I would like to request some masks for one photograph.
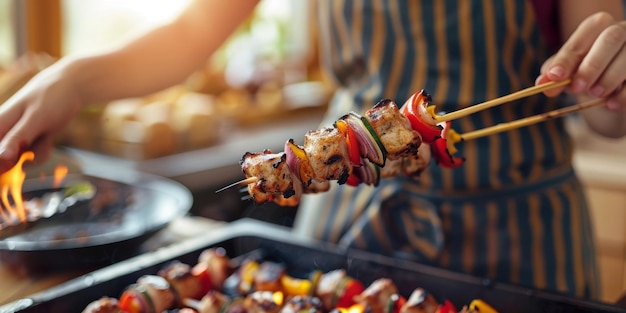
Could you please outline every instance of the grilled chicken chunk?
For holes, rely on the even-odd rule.
[[[434,297],[434,296],[421,288],[416,288],[411,294],[407,301],[400,310],[400,313],[431,313],[436,312],[439,305],[438,301]]]
[[[349,158],[349,154],[344,135],[336,128],[332,127],[329,127],[318,130],[310,130],[305,136],[304,149],[313,171],[315,181],[336,180],[341,184],[345,182],[352,168]]]
[[[403,158],[402,174],[403,174],[409,177],[419,177],[426,168],[430,163],[431,159],[431,151],[429,145],[421,145],[418,149],[417,155],[413,155],[408,157]]]
[[[262,203],[274,200],[273,198],[282,196],[288,198],[295,194],[294,186],[291,177],[291,173],[286,162],[286,156],[284,152],[274,154],[269,149],[261,153],[245,153],[240,162],[243,172],[246,177],[256,177],[260,179],[256,182],[248,185],[248,189],[249,193],[257,203]]]
[[[402,174],[411,177],[419,177],[431,162],[431,151],[429,145],[420,145],[417,154],[390,161],[388,160],[383,168],[381,168],[381,177],[393,177]]]
[[[270,291],[254,291],[246,296],[244,302],[244,306],[247,313],[276,313],[280,311],[282,304],[276,301],[282,301],[282,299],[278,300],[274,297],[274,293]]]
[[[202,251],[199,257],[197,263],[192,271],[200,271],[206,268],[210,277],[211,285],[212,289],[220,290],[224,282],[235,270],[231,263],[231,259],[227,254],[225,249],[221,248],[210,248]]]
[[[295,296],[288,300],[282,308],[280,313],[320,313],[324,312],[321,300],[319,298],[312,296]]]
[[[230,301],[229,297],[215,290],[211,290],[205,295],[197,302],[192,300],[186,299],[186,305],[192,307],[199,313],[216,313],[225,312],[225,307],[228,303]]]
[[[174,289],[177,296],[177,300],[179,303],[182,299],[189,298],[200,299],[203,295],[203,290],[204,288],[198,278],[193,276],[191,270],[191,266],[178,261],[173,261],[159,271],[158,275],[165,278],[169,282],[172,289]]]
[[[421,136],[417,131],[413,130],[408,119],[400,112],[396,102],[389,100],[382,100],[373,107],[366,111],[365,117],[371,125],[381,141],[387,152],[387,160],[394,160],[413,155],[417,153],[418,148],[421,144]]]
[[[360,294],[355,297],[355,301],[363,306],[369,313],[384,313],[389,302],[392,298],[392,296],[397,295],[399,291],[397,287],[391,279],[387,278],[381,278],[372,283]]]

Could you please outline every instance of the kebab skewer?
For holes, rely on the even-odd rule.
[[[598,99],[514,121],[463,134],[458,133],[450,127],[449,115],[457,112],[437,116],[429,95],[423,90],[411,96],[400,109],[392,100],[382,100],[362,116],[352,112],[338,119],[333,126],[309,132],[305,135],[304,146],[298,146],[292,138],[286,142],[284,152],[274,154],[269,150],[259,153],[245,153],[240,162],[246,179],[217,191],[234,186],[247,186],[248,194],[258,203],[273,201],[281,205],[297,205],[302,194],[328,191],[330,180],[335,180],[340,184],[356,186],[362,183],[376,186],[381,178],[392,177],[401,174],[417,178],[433,158],[439,166],[450,168],[460,167],[465,159],[461,156],[456,156],[457,150],[455,144],[465,140],[470,140],[553,119],[603,103],[604,99]],[[511,98],[531,95],[547,89],[562,86],[568,82],[558,82],[533,87],[476,106],[491,107]],[[466,110],[465,115],[476,112]]]
[[[350,112],[336,121],[333,126],[307,132],[302,147],[292,139],[287,140],[284,151],[277,153],[267,150],[260,153],[245,153],[240,162],[246,179],[242,183],[247,185],[248,192],[258,204],[273,201],[282,205],[296,205],[302,194],[327,191],[330,186],[329,181],[335,180],[340,184],[355,186],[360,183],[377,186],[381,177],[391,177],[401,173],[417,177],[430,161],[430,152],[420,132],[414,128],[407,115],[414,116],[423,112],[417,107],[409,112],[402,112],[394,101],[386,99],[379,102],[362,116],[354,112]],[[430,107],[430,96],[421,90],[408,100],[406,106],[417,106],[425,108]],[[440,132],[440,126],[430,125],[432,129]]]

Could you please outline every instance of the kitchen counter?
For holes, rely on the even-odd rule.
[[[568,130],[572,136],[576,147],[573,160],[577,172],[582,180],[590,184],[599,185],[612,189],[619,189],[626,190],[626,166],[623,164],[626,159],[626,138],[618,139],[614,139],[604,138],[593,133],[580,117],[572,117],[567,119],[567,126]]]

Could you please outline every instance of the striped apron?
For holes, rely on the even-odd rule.
[[[321,240],[405,258],[451,270],[489,278],[496,281],[555,291],[575,296],[597,299],[599,290],[591,225],[583,190],[572,169],[572,143],[566,133],[563,121],[559,119],[458,144],[459,153],[468,159],[461,168],[447,169],[431,164],[419,179],[397,178],[384,179],[378,187],[334,185],[329,192],[303,196],[294,230]],[[400,105],[414,92],[424,89],[431,94],[438,111],[449,112],[531,86],[549,52],[543,35],[539,29],[532,1],[484,1],[352,0],[321,0],[317,1],[323,65],[339,87],[323,123],[327,125],[350,110],[362,113],[383,98],[394,99]],[[452,128],[461,133],[536,114],[564,105],[565,98],[549,98],[538,95],[512,103],[508,103],[452,122]]]

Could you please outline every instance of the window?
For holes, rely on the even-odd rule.
[[[15,59],[17,47],[15,30],[16,17],[15,19],[14,0],[0,0],[0,65],[6,65]]]
[[[63,22],[63,54],[69,54],[98,51],[121,42],[142,31],[174,17],[188,4],[191,0],[109,0],[105,1],[97,0],[62,0]]]
[[[63,24],[63,54],[69,54],[96,51],[124,41],[137,33],[164,22],[178,15],[191,0],[184,0],[173,1],[169,0],[62,0]],[[305,50],[307,36],[302,35],[301,31],[306,31],[306,8],[302,5],[308,1],[300,0],[262,0],[249,27],[229,42],[230,48],[224,47],[223,52],[234,51],[239,48],[243,41],[252,42],[259,47],[269,55],[288,53]]]

